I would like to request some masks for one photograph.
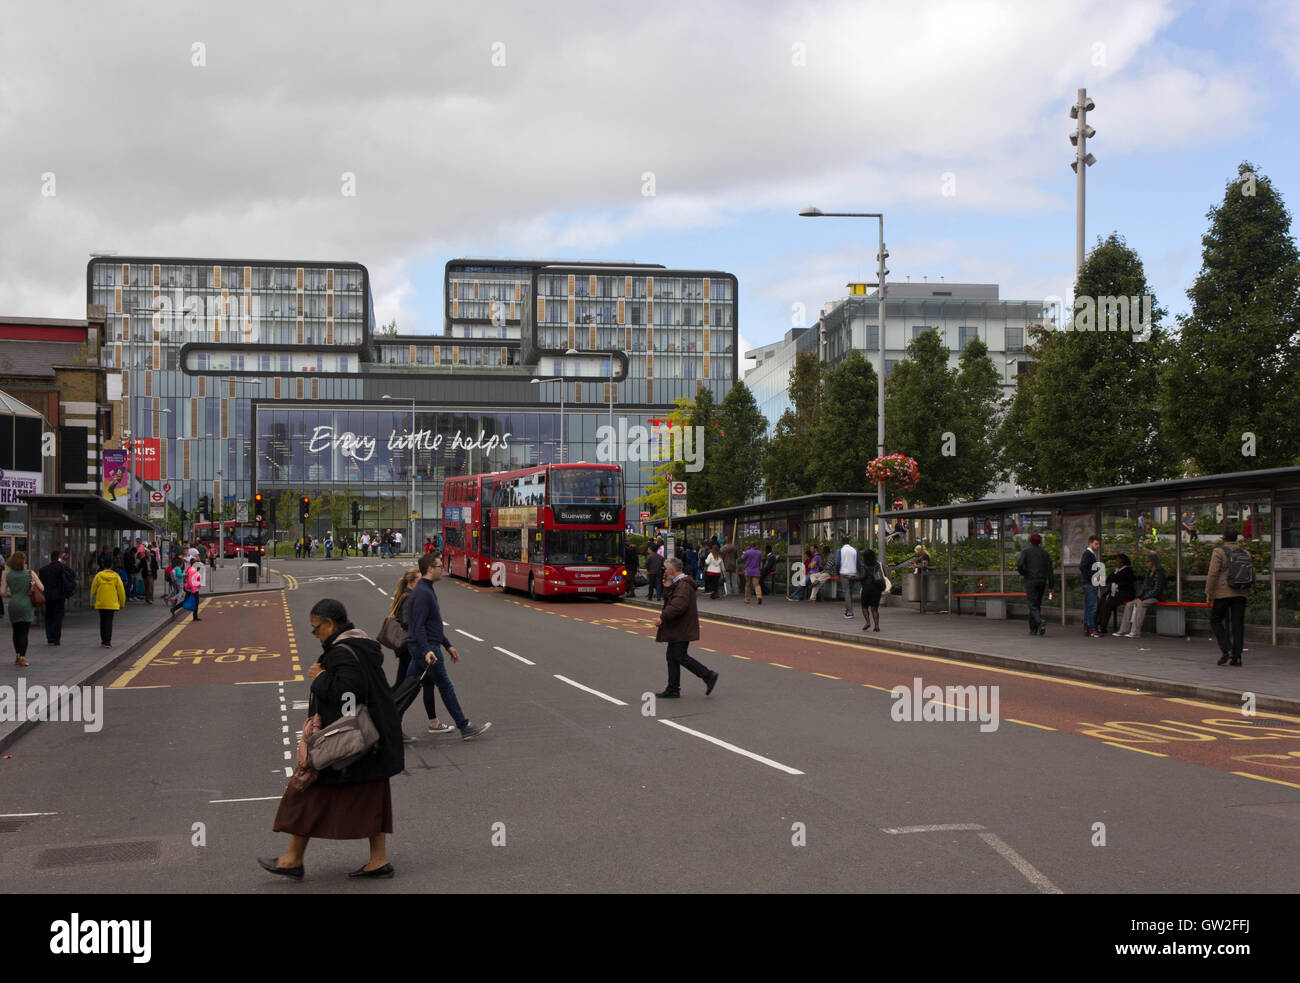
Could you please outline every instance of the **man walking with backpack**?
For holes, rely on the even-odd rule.
[[[1250,554],[1237,543],[1238,533],[1229,528],[1223,535],[1223,544],[1213,550],[1206,583],[1206,602],[1211,605],[1211,628],[1222,653],[1216,665],[1240,666],[1244,641],[1244,622],[1247,599],[1255,580],[1255,574]]]

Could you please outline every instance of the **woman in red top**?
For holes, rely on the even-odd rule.
[[[430,537],[426,537],[426,542],[424,546],[424,554],[431,554],[435,552],[435,548]]]

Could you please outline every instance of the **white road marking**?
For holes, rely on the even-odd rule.
[[[378,587],[375,583],[363,574],[357,574],[364,580],[365,580],[373,586]]]
[[[903,834],[948,831],[972,831],[985,830],[984,826],[977,824],[939,824],[941,825],[915,826],[882,829],[882,832],[889,834]]]
[[[613,697],[579,683],[557,673],[553,677],[574,687],[599,697],[618,706],[627,706],[628,704]]]
[[[279,800],[283,796],[268,796],[264,797],[242,798],[215,800],[209,800],[209,804],[235,803]]]
[[[495,650],[507,655],[530,666],[534,666],[535,663],[523,657],[498,646],[492,646]]]
[[[285,752],[284,750],[284,757],[286,760],[290,759],[292,755],[290,751],[286,750]]]
[[[455,629],[455,631],[477,642],[483,642],[484,640],[479,637],[464,631],[460,629]]]
[[[791,775],[803,775],[803,772],[701,732],[686,727],[670,720],[660,720],[661,723],[697,737]]]
[[[990,845],[1006,859],[1042,893],[1049,894],[1062,894],[1063,892],[1006,843],[995,834],[990,832],[979,833],[981,839]]]
[[[33,812],[29,813],[18,813],[0,814],[0,818],[21,818],[47,816],[57,815],[57,812]]]
[[[286,777],[291,777],[293,773],[294,769],[285,765],[284,769]]]

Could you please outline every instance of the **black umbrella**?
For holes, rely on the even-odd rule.
[[[399,718],[404,715],[414,701],[429,670],[427,664],[425,671],[417,678],[409,675],[399,682],[392,692],[392,696],[397,708]]]

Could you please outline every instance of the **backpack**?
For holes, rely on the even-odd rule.
[[[1248,591],[1254,586],[1256,578],[1252,559],[1248,551],[1239,547],[1231,549],[1224,547],[1227,558],[1226,580],[1229,587],[1238,590]]]

